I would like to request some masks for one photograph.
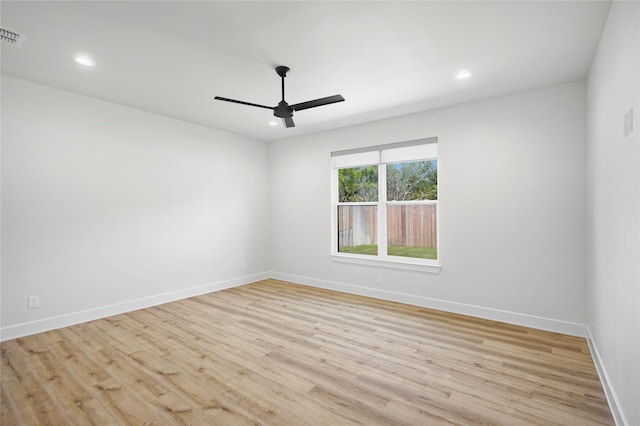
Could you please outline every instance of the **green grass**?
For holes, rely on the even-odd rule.
[[[349,246],[343,246],[339,248],[339,252],[348,253],[358,254],[373,255],[377,255],[378,250],[378,246],[375,244],[367,244],[369,245]]]
[[[389,246],[389,255],[407,257],[430,259],[437,259],[437,249],[435,248],[393,246]],[[346,246],[340,247],[339,252],[348,253],[370,255],[377,255],[378,247],[376,244],[366,244],[368,245],[350,246]]]

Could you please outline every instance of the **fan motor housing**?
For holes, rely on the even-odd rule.
[[[281,118],[289,118],[293,116],[293,108],[289,106],[287,102],[283,101],[280,101],[277,107],[274,108],[274,116]]]

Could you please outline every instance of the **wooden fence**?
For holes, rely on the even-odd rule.
[[[366,244],[377,244],[377,206],[343,206],[338,207],[338,223],[339,239],[338,237],[339,246],[356,246]]]
[[[389,205],[387,211],[387,225],[388,245],[410,247],[437,247],[437,207],[434,203],[425,205]]]
[[[388,245],[411,247],[437,247],[437,204],[424,204],[414,205],[403,204],[401,205],[389,205],[387,211],[387,233]],[[354,246],[366,244],[377,244],[377,206],[349,206],[343,205],[338,208],[338,220],[339,246]]]

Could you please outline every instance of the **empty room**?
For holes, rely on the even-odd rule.
[[[1,68],[0,421],[1,425],[599,425],[640,426],[640,1],[4,1],[0,3]]]

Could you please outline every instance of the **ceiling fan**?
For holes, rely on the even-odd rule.
[[[247,102],[216,96],[215,99],[219,100],[268,109],[273,111],[273,115],[282,119],[284,124],[287,128],[295,126],[293,119],[293,112],[344,101],[345,99],[340,95],[336,95],[290,105],[285,100],[284,79],[287,73],[290,69],[285,66],[277,66],[275,69],[276,73],[281,77],[282,99],[277,106],[273,107]]]

